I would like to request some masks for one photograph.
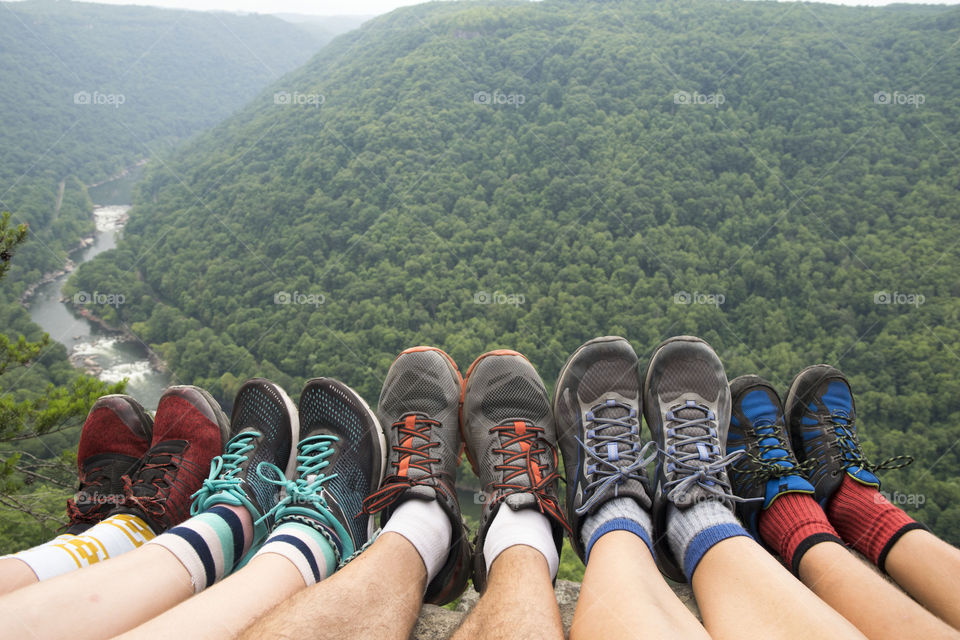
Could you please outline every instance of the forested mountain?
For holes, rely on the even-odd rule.
[[[31,223],[32,239],[20,252],[10,277],[21,288],[64,263],[66,250],[94,228],[84,185],[99,181],[222,120],[254,97],[267,83],[302,64],[320,47],[312,35],[278,18],[164,10],[154,8],[33,0],[4,4],[0,13],[0,149],[0,209],[12,211],[15,221]]]
[[[20,292],[46,272],[63,267],[69,249],[95,230],[86,185],[102,180],[142,159],[166,154],[174,144],[218,122],[253,98],[271,81],[303,63],[320,47],[313,36],[280,19],[262,16],[247,17],[145,8],[31,0],[0,5],[0,211],[12,211],[14,221],[30,223],[28,241],[16,250],[11,270],[0,286],[0,324],[13,345],[21,335],[39,345],[43,334],[19,303]],[[63,501],[75,481],[75,467],[63,449],[75,449],[82,417],[97,395],[117,389],[81,375],[69,364],[65,347],[52,341],[24,367],[0,367],[0,497],[0,548],[5,552],[48,539],[63,518]],[[57,419],[53,424],[49,413],[37,419],[34,408],[54,408]],[[24,440],[28,434],[49,429],[56,433]],[[23,471],[31,465],[38,476]]]
[[[644,360],[659,341],[680,332],[700,335],[716,346],[731,376],[758,372],[785,390],[794,373],[812,362],[834,362],[853,379],[867,452],[875,459],[909,452],[918,464],[885,477],[893,499],[954,543],[960,542],[960,326],[960,193],[960,48],[960,9],[945,7],[852,8],[802,3],[548,0],[544,2],[433,3],[395,11],[335,40],[308,64],[274,84],[242,111],[147,173],[120,248],[82,267],[72,282],[75,289],[124,292],[126,305],[99,309],[107,319],[121,319],[159,348],[180,379],[206,385],[227,402],[245,377],[266,374],[293,390],[310,375],[338,376],[374,401],[383,376],[399,349],[426,342],[445,348],[463,367],[488,347],[515,347],[529,356],[550,386],[568,353],[591,336],[614,333],[629,337]]]

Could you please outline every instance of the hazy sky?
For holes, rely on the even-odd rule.
[[[370,15],[384,13],[401,6],[419,4],[424,0],[95,0],[104,4],[132,4],[204,10],[218,10],[269,13],[297,13],[323,15],[334,15],[353,14]],[[879,6],[889,4],[894,0],[832,0],[835,4]],[[959,4],[960,0],[933,0],[897,0],[902,3],[925,4]]]

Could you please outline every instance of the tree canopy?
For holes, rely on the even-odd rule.
[[[607,2],[434,2],[395,11],[335,40],[303,67],[275,83],[240,112],[147,171],[120,247],[83,266],[72,280],[73,289],[124,292],[126,304],[98,309],[107,320],[124,322],[161,351],[180,379],[207,386],[227,404],[245,377],[267,375],[294,391],[308,376],[336,376],[373,400],[396,352],[422,342],[445,348],[464,369],[484,349],[509,346],[528,355],[550,387],[568,353],[596,334],[624,334],[645,359],[659,341],[674,334],[699,334],[716,347],[731,377],[753,372],[771,379],[784,393],[793,375],[808,363],[833,362],[852,378],[866,451],[873,458],[910,453],[918,464],[885,476],[892,498],[950,542],[960,543],[960,359],[958,132],[960,128],[960,10],[949,7],[854,8],[801,3],[617,0]]]

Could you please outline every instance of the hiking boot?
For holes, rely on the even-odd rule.
[[[486,566],[483,551],[487,531],[503,504],[517,512],[521,509],[537,509],[549,518],[559,555],[565,530],[574,538],[557,498],[559,476],[555,425],[548,395],[538,374],[526,358],[515,351],[497,350],[481,355],[471,366],[464,381],[461,420],[468,458],[483,488],[484,496],[482,515],[474,546],[473,579],[476,590],[482,592],[486,585]]]
[[[124,492],[122,478],[140,459],[150,446],[153,428],[153,420],[140,404],[130,396],[117,394],[102,396],[94,403],[82,427],[77,457],[79,477],[79,486],[75,497],[67,500],[67,513],[69,520],[65,533],[77,535],[104,519],[111,510],[123,501]]]
[[[669,504],[683,510],[703,501],[715,501],[733,510],[734,501],[726,469],[742,452],[724,455],[731,410],[730,390],[722,364],[713,349],[703,340],[690,336],[678,336],[667,340],[657,347],[648,365],[644,386],[644,415],[658,449],[653,498],[652,515],[657,562],[661,572],[669,578],[678,582],[687,581],[681,565],[670,549],[667,537],[667,515]]]
[[[581,560],[585,561],[585,550],[581,540],[582,523],[608,500],[619,497],[631,497],[646,511],[651,509],[650,488],[645,466],[657,456],[648,452],[656,446],[650,441],[641,447],[640,386],[637,356],[632,346],[624,338],[609,336],[592,339],[579,347],[568,359],[560,373],[556,386],[553,404],[560,448],[564,462],[567,486],[566,515],[573,534],[570,541]]]
[[[788,493],[814,494],[814,487],[805,477],[805,468],[800,466],[791,448],[784,421],[784,412],[778,395],[770,383],[755,375],[740,376],[731,382],[732,412],[727,440],[726,453],[744,451],[745,455],[731,465],[729,475],[734,494],[746,500],[736,504],[737,515],[756,540],[761,541],[758,528],[759,515],[781,495]]]
[[[449,555],[438,573],[427,586],[424,602],[443,605],[457,598],[464,591],[469,575],[470,544],[462,518],[455,488],[455,476],[460,457],[461,445],[458,417],[461,383],[461,378],[455,363],[446,353],[434,347],[420,346],[403,351],[391,365],[383,385],[377,411],[380,424],[385,425],[388,450],[386,474],[379,490],[370,495],[364,503],[365,512],[369,514],[381,513],[381,527],[387,522],[394,511],[407,500],[436,500],[451,522],[452,532]]]
[[[840,486],[845,474],[861,484],[879,489],[880,482],[875,472],[882,469],[898,469],[913,462],[910,456],[898,456],[874,465],[865,460],[858,437],[855,406],[850,385],[842,373],[830,365],[820,364],[808,367],[799,373],[791,383],[786,400],[787,421],[794,450],[799,460],[810,466],[810,479],[815,489],[815,498],[825,508],[830,499]]]
[[[130,513],[143,519],[157,535],[189,517],[192,495],[199,490],[210,469],[213,458],[221,454],[229,433],[229,422],[219,405],[207,391],[194,386],[182,385],[169,387],[160,399],[155,417],[151,446],[137,464],[124,477],[124,502],[111,513]]]

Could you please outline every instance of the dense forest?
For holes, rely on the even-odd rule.
[[[4,4],[0,13],[0,86],[0,211],[11,211],[13,221],[30,223],[29,237],[14,252],[9,273],[0,285],[0,324],[12,345],[21,337],[42,347],[27,366],[0,370],[0,553],[45,539],[62,523],[64,498],[77,479],[69,450],[76,448],[78,428],[87,409],[73,405],[56,425],[31,422],[36,407],[90,403],[100,394],[117,388],[80,375],[70,366],[64,346],[47,340],[19,303],[20,293],[44,273],[63,267],[69,251],[94,230],[88,187],[147,157],[164,157],[175,144],[224,119],[260,92],[265,85],[303,63],[320,48],[321,38],[276,18],[31,0]],[[38,425],[53,432],[44,437],[23,439]],[[21,472],[30,466],[36,475]]]
[[[98,310],[110,321],[126,323],[161,351],[180,379],[206,385],[226,404],[247,376],[269,375],[293,390],[310,375],[337,376],[374,400],[393,355],[409,345],[428,342],[448,350],[463,368],[484,349],[507,346],[525,352],[551,386],[564,359],[582,341],[599,334],[623,334],[645,359],[657,342],[679,332],[701,335],[715,345],[731,376],[757,372],[784,390],[795,373],[811,362],[833,362],[848,374],[856,391],[863,439],[870,457],[913,454],[918,464],[885,476],[893,498],[953,543],[960,543],[960,300],[960,162],[960,50],[960,9],[943,7],[852,8],[794,3],[714,2],[709,0],[584,2],[431,3],[393,12],[335,40],[305,66],[269,88],[242,111],[146,173],[122,244],[78,270],[73,289],[123,292],[127,304]],[[277,91],[300,97],[277,105]]]
[[[0,209],[12,211],[15,221],[30,222],[33,241],[23,248],[9,279],[20,288],[38,279],[42,273],[62,267],[67,251],[94,228],[84,185],[100,181],[137,162],[168,150],[172,145],[224,119],[255,96],[266,84],[306,61],[321,45],[314,36],[278,18],[88,4],[35,0],[3,4],[0,14],[0,113],[4,114],[0,126]]]

